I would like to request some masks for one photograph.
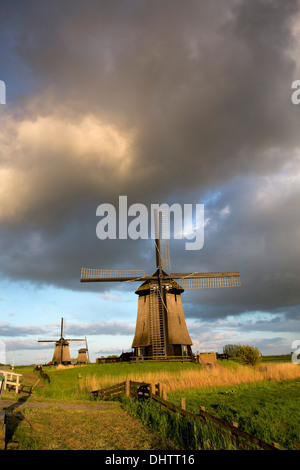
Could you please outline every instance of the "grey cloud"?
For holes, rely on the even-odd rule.
[[[41,327],[31,326],[14,326],[7,322],[0,322],[0,337],[4,338],[2,337],[29,336],[36,335],[45,334],[45,330]]]
[[[246,311],[265,310],[279,308],[289,310],[291,316],[300,315],[296,307],[299,303],[299,288],[300,274],[298,266],[299,253],[297,239],[300,221],[297,209],[299,202],[298,170],[296,166],[289,172],[258,178],[238,178],[230,185],[219,189],[222,196],[206,205],[206,216],[208,220],[205,232],[205,241],[203,249],[191,260],[192,271],[201,264],[203,270],[216,271],[241,271],[242,287],[238,289],[229,289],[207,290],[202,292],[189,294],[194,300],[194,313],[197,317],[197,307],[201,314],[215,315],[219,312],[230,314]],[[227,213],[222,212],[224,206],[228,209]],[[220,306],[214,311],[214,305]],[[182,264],[184,257],[180,257]],[[189,256],[185,253],[185,259]]]
[[[270,333],[274,333],[278,332],[283,333],[294,333],[300,330],[300,324],[299,319],[296,319],[289,321],[284,317],[282,318],[275,318],[268,321],[258,321],[240,324],[237,326],[242,328],[244,332],[245,331],[254,331],[252,332],[264,331]]]
[[[78,114],[87,111],[102,115],[116,123],[140,130],[137,145],[138,167],[147,165],[155,173],[150,186],[146,175],[143,187],[147,199],[164,182],[164,188],[160,188],[160,196],[167,196],[172,183],[185,193],[198,183],[207,188],[239,172],[256,171],[269,171],[261,154],[264,149],[294,143],[297,128],[293,122],[289,96],[295,64],[289,53],[293,45],[291,23],[299,2],[289,1],[284,4],[277,2],[228,2],[226,6],[219,2],[189,2],[183,6],[180,2],[150,2],[123,2],[112,5],[89,3],[90,8],[82,8],[76,3],[71,16],[66,7],[61,7],[61,14],[56,19],[56,36],[51,35],[52,27],[47,11],[53,21],[53,4],[42,9],[33,2],[42,21],[37,25],[34,15],[24,19],[20,11],[17,15],[16,55],[26,63],[38,83],[43,82],[54,89],[58,106],[62,102]],[[165,180],[163,173],[168,167],[169,185]],[[142,188],[137,184],[139,196]]]
[[[68,324],[68,334],[76,336],[80,336],[107,335],[127,335],[132,336],[134,333],[134,326],[124,322],[98,322],[93,324]]]
[[[49,348],[49,344],[48,342],[48,346],[45,346],[40,343],[30,340],[23,340],[16,339],[12,340],[6,340],[5,343],[5,351],[8,352],[13,351],[13,352],[26,350],[24,351],[29,351],[34,350],[32,351],[43,349],[47,349]]]
[[[2,116],[0,165],[6,186],[2,194],[0,238],[2,272],[4,277],[77,289],[106,290],[108,286],[79,284],[80,268],[84,266],[108,268],[143,268],[154,272],[153,243],[145,241],[99,241],[96,236],[96,207],[103,202],[117,203],[119,194],[127,194],[129,204],[136,202],[147,204],[169,201],[184,203],[204,202],[209,223],[206,228],[204,249],[196,253],[186,253],[181,242],[171,243],[172,266],[178,270],[241,271],[242,287],[238,289],[184,293],[187,317],[216,318],[245,311],[286,309],[291,318],[297,314],[295,306],[299,304],[298,234],[299,229],[297,180],[291,178],[299,169],[295,148],[299,147],[298,110],[290,102],[290,88],[296,68],[295,45],[292,29],[299,7],[298,1],[239,1],[225,2],[220,1],[156,2],[119,1],[115,2],[53,2],[42,5],[37,0],[4,6],[5,23],[0,36],[2,48],[10,51],[14,60],[5,62],[7,74],[23,69],[26,93],[7,105]],[[101,140],[84,131],[83,122],[91,118],[97,137],[104,128],[106,138]],[[220,199],[209,200],[209,194],[219,191]],[[284,182],[278,177],[285,172],[290,177]],[[282,198],[275,193],[278,182]],[[227,205],[231,211],[227,214],[221,212]]]
[[[132,336],[134,332],[134,326],[124,322],[102,322],[83,324],[67,323],[67,332],[64,336],[70,339],[83,338],[87,336],[108,335],[127,335]],[[13,325],[7,322],[0,322],[0,337],[21,337],[34,336],[38,339],[59,339],[60,333],[60,325],[55,324],[37,327],[33,326],[19,326]]]

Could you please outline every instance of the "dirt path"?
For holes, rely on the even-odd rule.
[[[64,409],[87,409],[92,410],[113,408],[119,406],[119,404],[115,402],[99,403],[93,404],[95,403],[87,404],[76,404],[48,402],[38,402],[18,401],[0,400],[0,410],[21,408],[45,408],[54,407]]]

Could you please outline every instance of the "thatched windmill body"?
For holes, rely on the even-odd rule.
[[[61,320],[61,336],[59,340],[43,339],[45,340],[38,340],[38,342],[54,342],[55,344],[55,348],[53,356],[51,363],[52,365],[56,365],[61,364],[66,365],[71,364],[71,360],[69,348],[69,342],[71,341],[75,341],[79,342],[86,341],[86,339],[68,339],[64,338],[64,330],[63,317]]]
[[[141,270],[106,270],[82,268],[81,273],[81,282],[114,282],[143,281],[142,285],[135,292],[139,295],[136,327],[133,341],[134,355],[155,360],[164,360],[176,357],[192,356],[192,342],[187,329],[181,299],[181,295],[185,289],[214,288],[240,286],[240,272],[222,272],[202,273],[198,272],[180,273],[169,273],[171,269],[170,262],[169,239],[164,236],[169,232],[168,228],[169,218],[167,211],[156,211],[154,219],[156,223],[155,237],[155,245],[156,271],[150,275]]]

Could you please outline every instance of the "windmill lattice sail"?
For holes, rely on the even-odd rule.
[[[221,273],[190,273],[190,275],[186,274],[181,275],[177,273],[171,274],[172,278],[177,280],[177,282],[185,289],[197,289],[208,288],[237,287],[241,286],[240,274],[236,272],[230,272],[226,273],[219,272]]]
[[[155,242],[157,254],[156,253],[157,264],[157,268],[161,264],[162,269],[168,272],[171,270],[170,251],[169,247],[170,229],[169,218],[169,214],[167,210],[160,210],[162,211],[154,210],[155,230]]]
[[[114,281],[118,282],[134,280],[140,280],[144,278],[147,274],[144,270],[115,270],[103,269],[85,268],[81,268],[81,282],[101,282]]]

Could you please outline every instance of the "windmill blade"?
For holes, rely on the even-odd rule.
[[[145,280],[147,273],[143,270],[108,270],[88,268],[81,268],[81,282],[110,282],[114,281],[118,282],[135,281]]]
[[[166,356],[166,347],[165,342],[164,327],[162,307],[162,303],[160,299],[160,294],[158,286],[151,286],[150,290],[149,305],[149,318],[150,340],[152,347],[152,353],[153,357],[157,359],[162,358]]]
[[[63,339],[66,341],[71,342],[69,341],[80,342],[85,342],[85,339]]]
[[[39,338],[38,342],[56,342],[59,340],[55,339],[57,340],[44,339],[46,340],[40,339]]]
[[[238,272],[217,272],[215,273],[175,273],[170,275],[173,279],[177,279],[177,282],[185,289],[217,288],[226,287],[236,287],[241,286],[240,273]]]
[[[63,338],[63,317],[61,320],[61,338]]]
[[[170,233],[169,220],[169,211],[165,209],[159,210],[155,209],[154,212],[155,234],[156,260],[157,267],[161,266],[165,271],[169,272],[171,269],[170,255],[169,244]]]
[[[233,287],[237,287],[241,285],[240,278],[235,278],[219,277],[217,278],[202,278],[186,279],[182,279],[177,282],[182,286],[183,289],[195,289],[210,288]]]
[[[88,347],[87,342],[87,338],[85,337],[86,348],[87,352],[88,361],[90,364],[90,360]]]

